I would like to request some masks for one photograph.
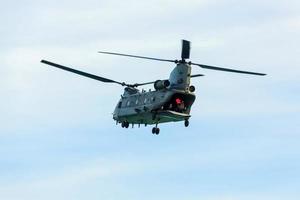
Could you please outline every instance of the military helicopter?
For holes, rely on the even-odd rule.
[[[245,74],[263,76],[267,74],[254,72],[238,70],[194,63],[185,59],[190,59],[190,41],[182,40],[181,59],[179,60],[164,59],[149,57],[118,53],[103,51],[99,51],[98,53],[129,57],[159,61],[175,63],[176,65],[170,75],[169,79],[158,80],[142,83],[137,83],[131,84],[117,81],[91,74],[71,68],[45,60],[41,60],[42,63],[64,70],[83,76],[103,82],[108,83],[114,83],[125,87],[124,92],[116,106],[113,114],[113,118],[116,122],[116,124],[121,124],[121,128],[128,128],[131,123],[132,127],[136,124],[140,127],[141,124],[146,125],[155,125],[152,129],[152,133],[157,135],[161,132],[157,125],[161,123],[184,121],[185,128],[189,126],[189,121],[191,108],[195,100],[195,87],[189,83],[191,78],[205,76],[202,74],[191,74],[191,66],[194,65],[206,69]],[[155,91],[150,91],[140,90],[136,88],[149,84],[153,84]]]

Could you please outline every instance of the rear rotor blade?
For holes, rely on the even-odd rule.
[[[190,41],[184,40],[182,40],[182,49],[181,56],[182,60],[189,59],[190,57]]]
[[[102,51],[98,51],[98,53],[107,54],[121,56],[131,57],[145,59],[154,60],[159,61],[172,62],[176,63],[177,62],[176,60],[162,59],[150,57],[140,56],[135,55],[125,54],[110,52]]]
[[[109,79],[105,78],[91,74],[81,71],[74,69],[61,65],[45,60],[41,60],[42,63],[58,68],[64,70],[77,74],[83,76],[96,80],[103,82],[110,83],[115,83],[119,84],[123,86],[127,84],[119,82]]]
[[[238,73],[246,74],[255,75],[264,76],[267,74],[262,73],[247,71],[237,70],[228,68],[224,68],[212,66],[200,64],[195,63],[191,63],[192,65],[196,65],[202,68],[221,71],[231,72]]]
[[[206,75],[200,74],[197,74],[189,76],[192,78],[197,77],[204,76]]]

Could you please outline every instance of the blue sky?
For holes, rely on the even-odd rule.
[[[300,102],[300,63],[299,59],[300,29],[300,1],[261,1],[213,0],[167,1],[93,1],[42,1],[6,1],[1,4],[0,78],[0,199],[10,200],[57,199],[126,199],[134,200],[143,199],[238,200],[259,199],[263,200],[299,199],[300,177]],[[115,125],[111,114],[122,92],[120,87],[83,78],[39,63],[40,59],[47,59],[116,80],[134,82],[150,81],[168,77],[173,64],[130,59],[97,54],[99,49],[171,59],[180,57],[180,39],[192,40],[191,58],[194,62],[268,73],[266,78],[203,70],[194,66],[193,73],[202,73],[207,76],[191,80],[196,89],[197,99],[193,106],[189,129],[181,123],[162,124],[160,136],[152,136],[150,127],[125,130]]]

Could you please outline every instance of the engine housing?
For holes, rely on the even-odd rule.
[[[166,88],[170,85],[170,81],[168,80],[158,80],[154,82],[154,88],[157,90],[161,90]]]

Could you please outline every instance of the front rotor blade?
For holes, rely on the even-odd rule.
[[[104,82],[111,83],[115,83],[119,84],[123,86],[127,84],[119,82],[109,79],[105,78],[91,74],[81,71],[64,66],[48,61],[44,60],[41,60],[42,63],[53,66],[54,67],[64,70],[80,75],[93,79]]]
[[[98,53],[106,54],[115,55],[122,56],[131,57],[145,59],[160,61],[171,62],[176,62],[176,60],[162,59],[150,57],[140,56],[135,55],[125,54],[110,52],[102,51],[98,51]]]
[[[203,68],[208,69],[222,71],[230,72],[239,73],[245,74],[256,75],[264,76],[267,74],[254,72],[247,71],[237,70],[228,68],[224,68],[212,66],[200,64],[195,63],[191,63],[192,65],[196,65]]]
[[[141,83],[137,83],[132,86],[136,86],[135,87],[146,85],[155,83],[155,81],[150,81],[152,82]]]

